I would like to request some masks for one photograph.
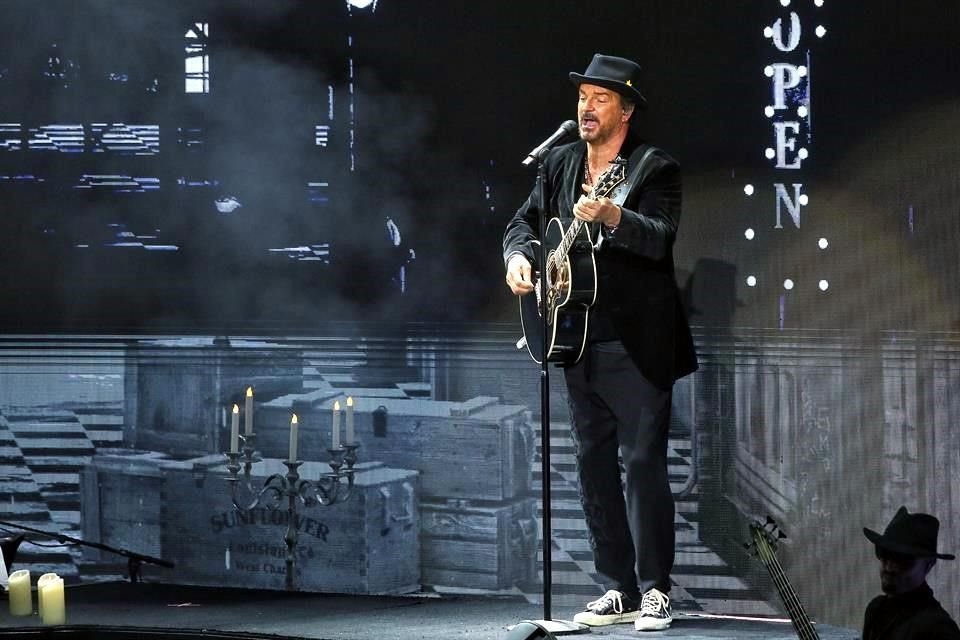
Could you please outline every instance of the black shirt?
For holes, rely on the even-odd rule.
[[[904,594],[878,596],[869,603],[865,613],[863,631],[863,640],[960,640],[960,629],[934,597],[931,589],[926,583],[915,590]]]

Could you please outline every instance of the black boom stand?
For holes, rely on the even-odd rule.
[[[591,630],[585,625],[567,620],[553,620],[551,614],[552,566],[551,490],[550,437],[550,394],[548,357],[550,324],[547,311],[547,298],[546,291],[547,269],[546,225],[548,202],[546,172],[544,157],[548,148],[541,147],[530,154],[524,164],[528,164],[531,157],[537,161],[537,174],[535,186],[539,208],[538,223],[540,240],[536,259],[540,270],[540,297],[539,304],[541,325],[540,363],[541,460],[542,514],[543,620],[535,621],[538,627],[555,635],[587,633]],[[566,122],[564,126],[569,134],[571,122]],[[534,292],[527,295],[538,295]]]
[[[129,579],[131,583],[139,582],[140,574],[140,567],[142,563],[154,564],[168,568],[174,568],[174,563],[169,561],[113,547],[100,543],[81,540],[64,534],[50,532],[0,520],[0,527],[9,527],[49,537],[63,543],[90,547],[116,554],[127,558]]]

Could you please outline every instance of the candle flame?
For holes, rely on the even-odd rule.
[[[232,411],[234,413],[239,413],[239,408],[237,404],[233,404]]]
[[[246,396],[248,397],[252,397],[253,395],[253,391],[252,386],[248,386],[247,390],[246,391]]]
[[[348,396],[346,403],[347,407],[352,407],[354,406],[354,402],[352,396]]]
[[[339,400],[335,401],[335,402],[333,407],[335,411],[339,411],[341,407],[340,406]]]
[[[291,423],[292,424],[296,424],[298,423],[298,419],[296,414],[292,414]]]

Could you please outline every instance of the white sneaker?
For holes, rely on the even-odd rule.
[[[634,623],[635,629],[641,631],[661,630],[666,629],[672,624],[672,617],[669,596],[655,588],[653,588],[644,594],[641,600],[640,611]]]
[[[600,598],[587,604],[584,611],[577,613],[574,617],[574,622],[592,626],[601,626],[627,622],[636,620],[638,614],[636,601],[629,598],[621,592],[614,590],[609,590]]]

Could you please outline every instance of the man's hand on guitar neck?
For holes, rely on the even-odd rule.
[[[621,217],[621,208],[606,196],[596,199],[590,198],[591,187],[583,183],[582,188],[585,194],[580,197],[573,207],[573,216],[587,222],[599,222],[610,228],[615,228],[619,225]]]
[[[519,296],[529,294],[535,289],[531,279],[532,266],[528,259],[523,255],[519,253],[515,253],[508,259],[506,274],[506,282],[508,286],[514,294]]]

